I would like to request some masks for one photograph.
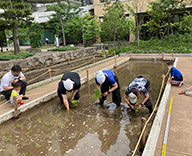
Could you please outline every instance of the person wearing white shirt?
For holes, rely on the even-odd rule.
[[[22,72],[22,70],[20,66],[19,65],[15,65],[11,68],[10,72],[7,73],[2,77],[1,82],[0,89],[1,95],[2,93],[5,97],[5,99],[9,100],[10,98],[11,93],[13,89],[13,88],[12,84],[18,82],[18,81],[22,83],[22,85],[21,89],[19,93],[20,94],[18,98],[20,100],[27,100],[28,98],[29,97],[25,97],[26,90],[27,84],[26,78]]]

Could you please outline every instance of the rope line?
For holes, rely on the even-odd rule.
[[[157,100],[154,108],[151,114],[147,120],[140,135],[140,136],[136,145],[133,153],[132,156],[134,156],[140,143],[140,142],[145,130],[148,123],[152,117],[154,113],[155,112],[160,99],[163,89],[165,81],[165,79],[169,73],[169,69],[166,75],[162,75],[162,82],[160,92]]]

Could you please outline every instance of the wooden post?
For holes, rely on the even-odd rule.
[[[48,70],[49,74],[49,78],[51,78],[51,69],[49,68]]]
[[[68,64],[70,64],[70,57],[68,57]]]
[[[93,61],[95,64],[95,57],[93,57]]]
[[[132,60],[132,52],[130,52],[130,60]]]
[[[174,62],[174,53],[172,53],[172,59]]]
[[[116,54],[115,49],[114,51],[114,57]]]
[[[14,114],[15,118],[18,118],[19,112],[18,114],[18,109],[17,102],[18,104],[16,96],[13,97],[14,109]]]
[[[139,151],[142,152],[143,152],[145,144],[145,129],[140,142],[140,147]],[[144,127],[146,123],[146,118],[142,117],[141,120],[141,132],[142,132]]]
[[[89,71],[90,70],[86,69],[87,75],[87,82],[89,82]]]
[[[114,65],[115,69],[117,66],[117,62],[115,57],[115,67]]]
[[[164,52],[162,52],[162,60],[164,60]]]
[[[95,51],[95,56],[97,56],[97,51]]]

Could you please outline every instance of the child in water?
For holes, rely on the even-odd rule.
[[[21,102],[22,101],[18,99],[20,90],[21,90],[22,83],[21,82],[17,82],[12,84],[13,88],[10,98],[10,102],[13,104],[14,103],[13,98],[15,95],[17,99],[17,105],[18,107],[22,105],[23,104],[25,103]]]
[[[169,61],[168,63],[167,61],[168,69],[169,69],[171,73],[170,77],[168,81],[169,83],[177,85],[177,87],[181,87],[182,84],[183,86],[183,77],[181,72],[172,65],[174,64],[173,61]]]

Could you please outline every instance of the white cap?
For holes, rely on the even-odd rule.
[[[73,84],[75,83],[68,78],[67,80],[63,81],[63,84],[66,90],[68,90],[68,91],[73,89]]]
[[[137,96],[133,93],[132,92],[127,96],[129,96],[129,100],[131,104],[135,104],[137,101]]]
[[[96,77],[97,82],[100,84],[104,83],[105,79],[106,78],[104,73],[102,71],[98,71],[98,75]]]

